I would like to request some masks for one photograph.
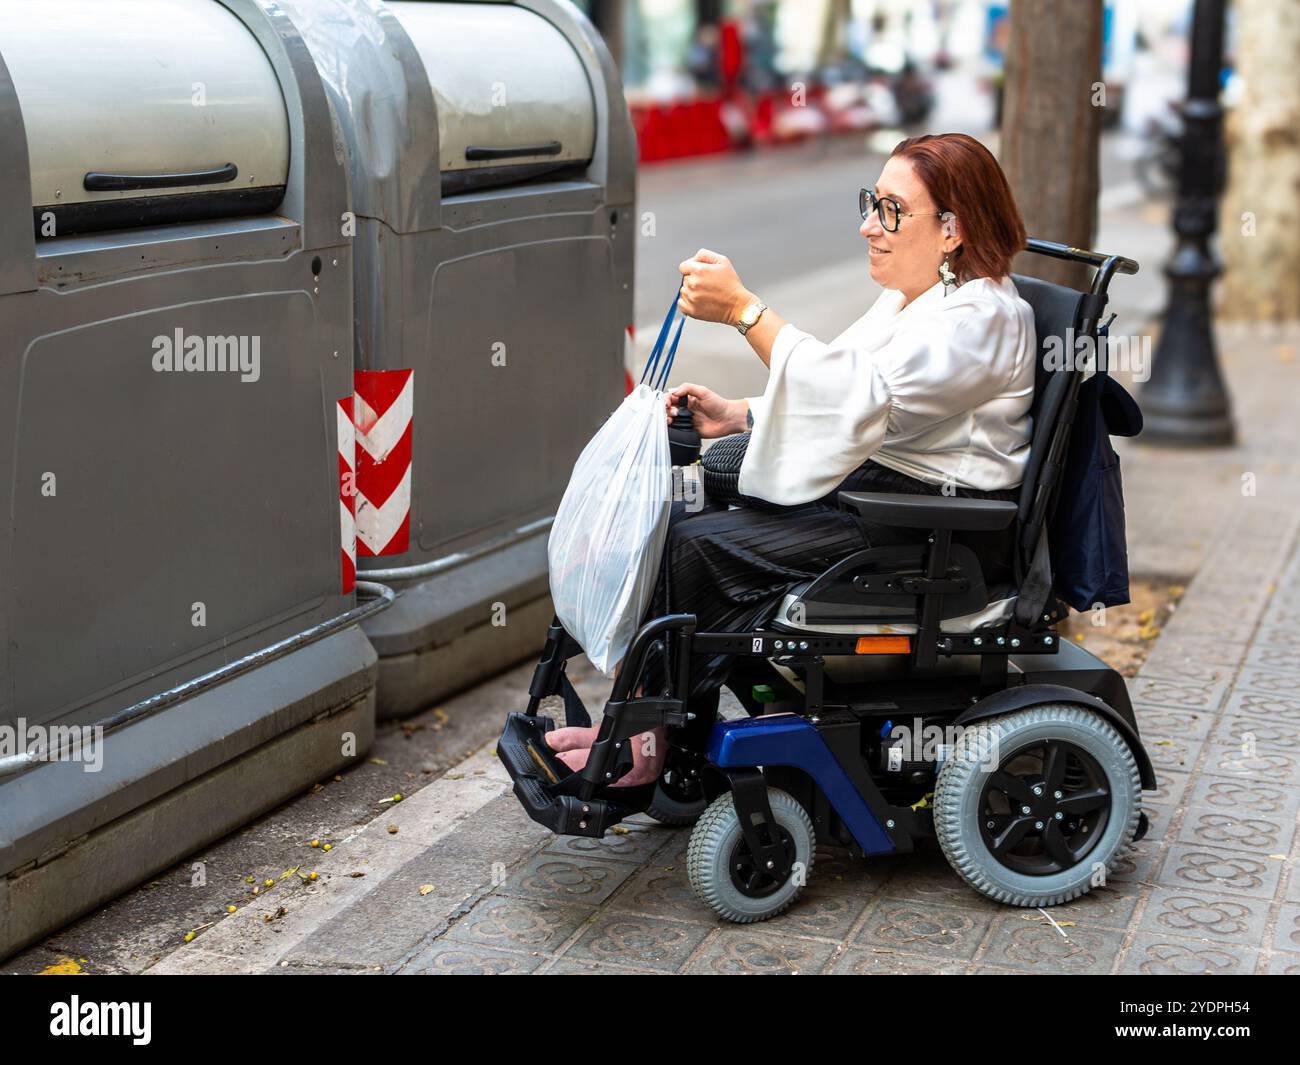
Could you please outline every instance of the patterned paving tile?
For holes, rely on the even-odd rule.
[[[709,933],[708,927],[620,913],[604,913],[585,930],[579,940],[565,951],[564,957],[597,962],[612,962],[643,968],[670,972],[678,970]]]
[[[1239,812],[1225,812],[1191,805],[1185,812],[1178,839],[1187,844],[1235,849],[1268,854],[1284,852],[1288,849],[1295,830],[1294,815],[1287,819],[1272,817],[1244,815]]]
[[[1300,954],[1288,954],[1276,953],[1271,956],[1266,972],[1271,975],[1285,975],[1300,976]]]
[[[906,953],[954,959],[972,960],[994,918],[994,914],[968,908],[944,907],[901,900],[884,899],[875,905],[851,944],[855,947],[892,949]]]
[[[1289,754],[1300,752],[1300,724],[1270,719],[1261,715],[1234,715],[1224,715],[1214,733],[1214,742],[1246,751],[1257,749],[1273,750]]]
[[[1272,946],[1275,950],[1287,952],[1300,953],[1300,905],[1287,904],[1280,907]]]
[[[1252,715],[1272,721],[1300,724],[1300,697],[1287,695],[1282,693],[1250,691],[1236,688],[1230,696],[1224,710],[1225,715]]]
[[[947,960],[942,958],[911,955],[883,948],[867,949],[850,948],[842,952],[832,965],[829,972],[833,975],[959,975],[965,973],[966,963],[959,960]]]
[[[1190,773],[1194,767],[1204,741],[1185,738],[1148,738],[1144,737],[1144,744],[1158,777],[1166,773]]]
[[[826,942],[785,937],[772,932],[764,925],[726,927],[716,934],[688,967],[688,972],[700,974],[735,975],[775,975],[810,974],[822,971],[835,951],[835,945]]]
[[[1199,681],[1194,679],[1170,680],[1141,675],[1128,681],[1132,701],[1136,704],[1158,706],[1195,712],[1212,713],[1219,709],[1224,699],[1228,686],[1228,680],[1224,678],[1211,682]]]
[[[551,952],[557,948],[577,930],[595,911],[591,907],[564,905],[545,901],[489,895],[455,923],[440,941],[449,940],[459,943],[490,947],[502,947],[525,951]]]
[[[1123,929],[1130,923],[1140,898],[1140,893],[1137,885],[1120,881],[1112,881],[1108,886],[1095,888],[1086,894],[1064,904],[1043,910],[1061,925],[1071,921],[1078,927],[1090,928],[1099,927]]]
[[[1282,862],[1270,859],[1265,855],[1181,843],[1171,847],[1157,878],[1159,884],[1173,889],[1215,894],[1243,895],[1266,900],[1274,898],[1282,868]]]
[[[558,960],[553,966],[542,971],[541,975],[600,975],[621,976],[670,975],[666,972],[661,970],[640,969],[593,962],[570,958],[566,955]]]
[[[403,975],[522,975],[534,972],[546,959],[537,954],[513,954],[476,945],[464,945],[444,938],[437,941],[401,970]]]
[[[1300,752],[1288,752],[1261,746],[1245,750],[1240,745],[1234,746],[1210,743],[1207,748],[1203,772],[1210,775],[1262,781],[1283,781],[1292,782],[1300,779]]]
[[[1145,807],[1147,803],[1176,807],[1180,804],[1190,779],[1186,773],[1157,773],[1156,790],[1142,793],[1142,801]]]
[[[1119,972],[1127,974],[1154,975],[1246,974],[1254,972],[1258,955],[1257,951],[1223,943],[1198,943],[1166,936],[1140,933],[1133,938],[1121,961]]]
[[[609,910],[641,914],[711,925],[716,922],[715,914],[696,896],[688,881],[684,865],[668,869],[656,863],[650,863],[642,868],[614,894],[606,905]]]
[[[1245,668],[1239,675],[1236,686],[1239,690],[1262,692],[1288,696],[1300,695],[1300,675],[1293,672],[1286,672],[1256,668]]]
[[[1209,736],[1214,720],[1213,715],[1197,711],[1179,710],[1156,706],[1141,705],[1133,707],[1144,743],[1149,745],[1155,740],[1181,738],[1203,740]]]
[[[1158,936],[1171,936],[1185,939],[1218,941],[1238,945],[1262,942],[1268,915],[1268,903],[1239,897],[1228,898],[1205,893],[1161,888],[1154,891],[1148,901],[1138,928]]]
[[[496,890],[501,894],[563,902],[574,902],[594,905],[605,901],[614,890],[636,871],[636,864],[599,859],[577,859],[544,851],[534,857]]]
[[[660,849],[673,838],[670,832],[631,826],[620,833],[617,827],[600,839],[577,836],[558,836],[544,849],[547,854],[563,855],[579,859],[596,858],[606,858],[624,861],[641,862]]]
[[[1109,972],[1123,939],[1123,931],[1109,929],[1072,927],[1063,929],[1065,935],[1040,915],[1016,914],[998,918],[990,931],[988,945],[982,960],[992,965],[1041,973],[1069,973],[1100,974]]]

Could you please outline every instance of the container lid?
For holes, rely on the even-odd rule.
[[[428,3],[403,1],[385,3],[411,39],[425,67],[437,107],[441,169],[443,173],[521,164],[586,162],[592,158],[595,144],[595,104],[592,89],[579,55],[557,27],[531,10],[504,3]]]
[[[19,98],[28,143],[33,208],[255,189],[286,185],[289,159],[289,128],[284,100],[272,65],[249,29],[224,5],[210,0],[51,0],[0,0],[0,49]]]

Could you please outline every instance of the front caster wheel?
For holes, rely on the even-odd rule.
[[[791,872],[784,877],[775,877],[757,866],[746,843],[730,792],[718,798],[708,807],[691,834],[687,855],[687,875],[696,894],[719,916],[735,923],[750,923],[771,918],[788,908],[800,893],[812,868],[815,839],[811,822],[803,807],[786,792],[768,787],[767,792],[780,842],[790,859]]]
[[[941,848],[954,870],[976,890],[994,900],[1024,907],[1054,906],[1078,897],[1104,881],[1107,872],[1133,839],[1140,819],[1141,782],[1136,763],[1127,741],[1098,713],[1070,704],[1044,704],[981,722],[966,729],[938,774],[934,800],[934,826]]]

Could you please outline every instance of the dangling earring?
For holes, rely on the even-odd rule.
[[[950,269],[950,264],[948,258],[946,257],[938,269],[938,274],[944,286],[944,296],[946,297],[949,292],[949,286],[953,285],[956,280],[956,276]]]

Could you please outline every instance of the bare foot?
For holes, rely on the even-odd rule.
[[[633,759],[633,766],[620,780],[613,782],[612,787],[632,787],[654,782],[662,772],[665,756],[664,729],[660,727],[631,738]],[[585,749],[570,749],[559,754],[560,760],[573,771],[577,772],[584,768],[591,753],[589,747]]]
[[[575,773],[585,767],[590,755],[590,747],[582,749],[569,750],[559,754],[559,759]]]
[[[662,771],[666,755],[665,728],[659,727],[650,731],[639,734],[631,738],[633,758],[633,767],[619,780],[613,783],[612,787],[631,787],[651,783],[657,780]]]
[[[565,727],[553,730],[545,734],[545,741],[552,749],[558,752],[573,751],[588,748],[595,742],[600,726],[588,727]]]

